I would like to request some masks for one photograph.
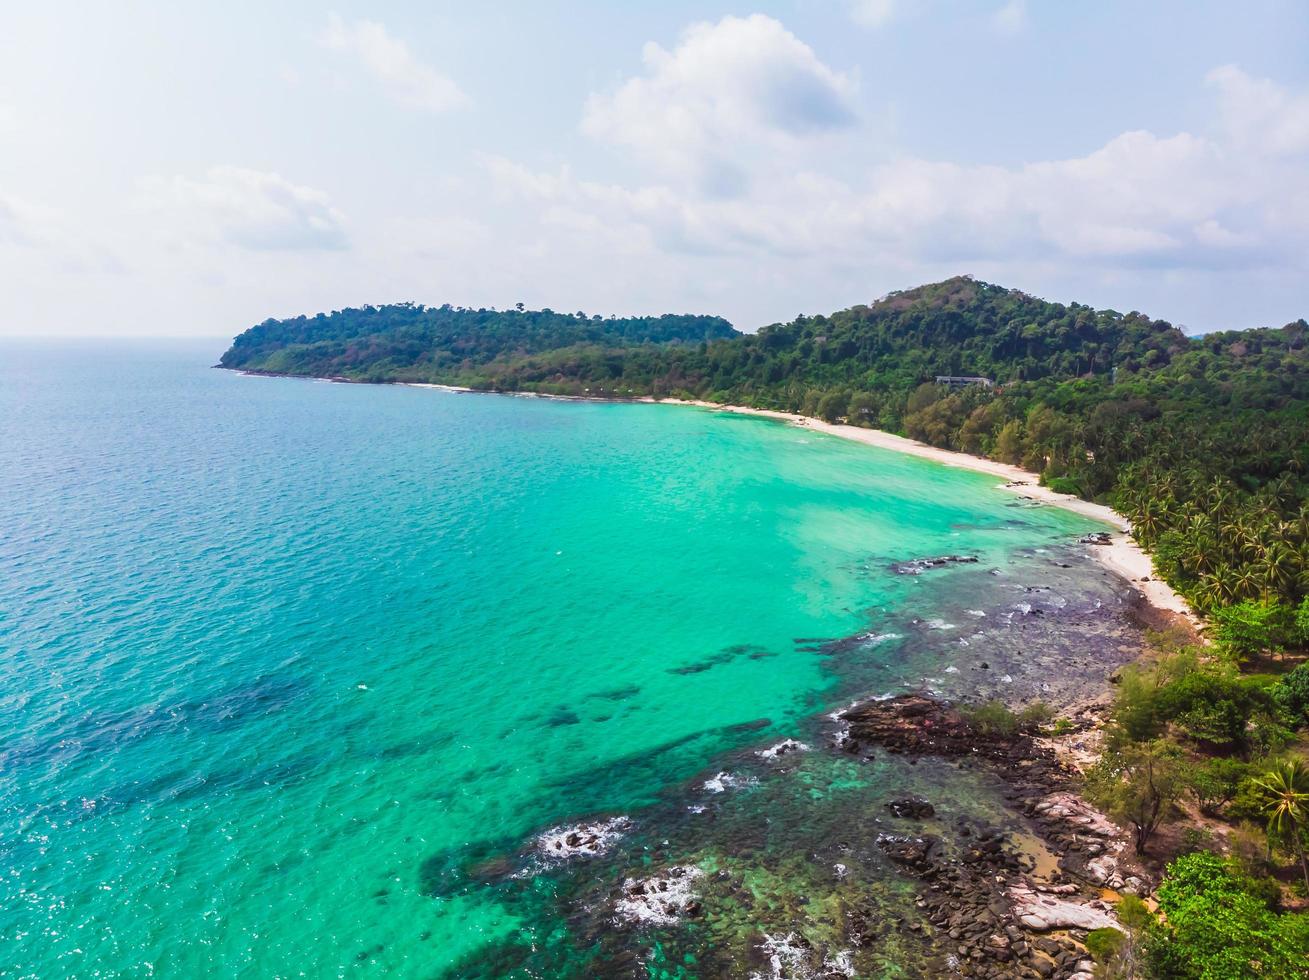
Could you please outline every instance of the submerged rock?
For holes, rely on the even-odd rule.
[[[935,808],[930,802],[920,797],[908,797],[887,802],[884,806],[896,817],[915,819],[922,819],[931,817],[935,815]]]
[[[930,836],[918,837],[883,833],[879,835],[876,842],[879,849],[893,861],[919,871],[927,870],[933,866],[932,855],[940,841],[938,837]]]
[[[768,761],[775,761],[784,756],[799,752],[806,752],[810,750],[810,746],[797,740],[788,738],[766,749],[757,751],[756,755]]]
[[[662,874],[639,880],[630,878],[625,880],[622,887],[622,895],[614,905],[618,920],[640,925],[675,925],[681,918],[700,914],[699,900],[693,889],[693,883],[705,873],[699,868],[694,866],[673,866]]]
[[[632,826],[631,820],[623,815],[605,821],[587,822],[574,825],[554,828],[538,836],[535,849],[542,855],[550,859],[565,860],[576,857],[593,857],[603,853]]]
[[[890,569],[897,574],[918,575],[924,571],[954,564],[967,564],[976,563],[980,560],[977,556],[965,555],[945,555],[943,556],[919,558],[893,564]]]

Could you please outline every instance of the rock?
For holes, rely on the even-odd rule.
[[[924,870],[932,865],[931,854],[940,839],[931,836],[921,837],[887,834],[879,834],[876,844],[892,861],[920,870]]]
[[[1073,793],[1063,792],[1051,794],[1040,801],[1032,808],[1035,814],[1067,825],[1078,832],[1090,834],[1107,839],[1118,837],[1118,830],[1112,822],[1100,812]]]
[[[885,807],[896,817],[915,819],[924,819],[935,815],[935,807],[928,801],[919,797],[907,797],[886,803]]]
[[[1056,929],[1080,929],[1088,931],[1101,928],[1121,928],[1115,916],[1102,901],[1082,903],[1038,892],[1024,882],[1007,889],[1014,915],[1021,925],[1036,932],[1045,932]]]
[[[942,567],[954,564],[977,563],[979,560],[977,556],[945,555],[946,556],[920,558],[893,564],[890,569],[897,574],[917,575],[929,569]]]
[[[1112,545],[1112,538],[1110,534],[1106,532],[1094,532],[1083,535],[1078,538],[1078,542],[1083,544],[1100,545]]]

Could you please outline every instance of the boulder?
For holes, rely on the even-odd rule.
[[[1012,904],[1013,915],[1022,926],[1036,932],[1045,932],[1056,929],[1078,929],[1088,931],[1101,928],[1121,928],[1117,919],[1106,903],[1096,900],[1081,902],[1036,891],[1026,883],[1011,886],[1007,893]]]

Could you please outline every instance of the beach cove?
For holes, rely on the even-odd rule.
[[[915,921],[916,883],[878,844],[881,833],[933,833],[957,847],[960,827],[1031,831],[995,772],[924,754],[840,750],[844,709],[856,700],[927,690],[940,697],[1077,698],[1135,651],[1134,594],[1076,542],[1101,524],[995,491],[995,479],[755,419],[635,405],[441,395],[398,387],[250,378],[203,368],[205,351],[185,347],[50,357],[37,345],[7,357],[3,503],[19,531],[2,544],[7,745],[0,808],[9,862],[0,930],[18,968],[31,972],[123,971],[303,970],[431,976],[630,976],[661,949],[671,975],[766,974],[803,939],[819,962],[928,970],[940,943],[890,924]],[[886,805],[911,794],[932,801],[935,815],[909,824]],[[642,900],[657,877],[699,913]],[[845,909],[857,907],[881,932],[857,948]],[[977,562],[919,569],[917,558],[972,555]]]

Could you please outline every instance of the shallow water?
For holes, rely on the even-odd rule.
[[[812,786],[768,779],[686,811],[686,794],[727,764],[792,735],[813,741],[822,715],[855,693],[920,685],[1003,691],[1003,680],[976,661],[1016,662],[1028,605],[1071,600],[1085,618],[1118,594],[1085,560],[1065,569],[1050,556],[1090,522],[1051,508],[1017,508],[992,479],[754,418],[676,407],[579,403],[245,377],[207,369],[219,350],[190,344],[74,348],[8,345],[0,350],[0,725],[0,944],[13,975],[411,975],[644,971],[670,948],[627,930],[596,930],[584,911],[601,900],[570,867],[507,880],[485,868],[524,867],[523,845],[545,830],[594,814],[631,815],[635,827],[595,881],[603,891],[655,832],[685,861],[730,863],[738,875],[811,875],[795,835],[823,835],[825,815],[796,809],[843,791],[880,799],[908,778],[906,765],[864,768],[816,750],[790,765],[813,769]],[[700,951],[760,943],[757,910],[725,908],[715,914],[723,935],[695,940]],[[892,573],[892,562],[942,553],[979,554],[979,565],[909,576]],[[744,827],[711,846],[695,816]],[[906,887],[876,868],[864,873],[893,899]],[[1053,594],[1023,593],[1037,577]]]

